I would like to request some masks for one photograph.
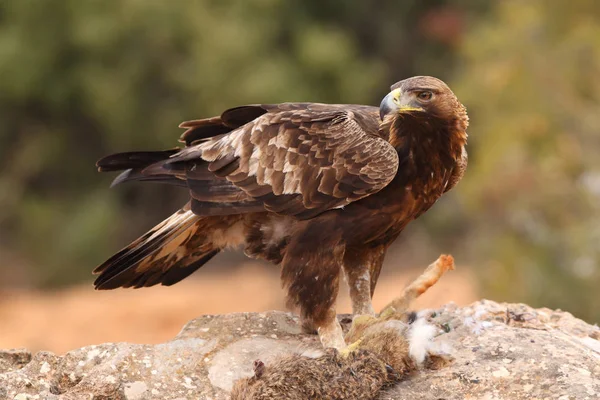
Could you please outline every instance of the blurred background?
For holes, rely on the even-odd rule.
[[[109,189],[111,175],[97,173],[93,163],[101,156],[120,151],[176,147],[180,121],[211,116],[238,104],[295,101],[378,104],[392,83],[413,75],[434,75],[446,81],[470,111],[469,168],[463,181],[424,216],[412,223],[389,253],[374,301],[380,307],[442,252],[454,254],[458,268],[423,298],[422,307],[454,301],[463,305],[480,297],[564,309],[594,324],[600,320],[600,3],[594,0],[546,1],[542,0],[372,1],[350,2],[342,0],[163,1],[155,0],[7,0],[0,2],[0,347],[26,347],[61,352],[83,345],[111,341],[156,342],[172,338],[187,320],[204,313],[285,309],[276,267],[255,262],[233,253],[222,254],[190,278],[174,287],[94,292],[91,269],[181,206],[187,197],[185,190],[148,184],[131,184]],[[347,297],[342,298],[342,311],[349,311]]]

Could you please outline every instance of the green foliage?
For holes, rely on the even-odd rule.
[[[600,6],[593,0],[563,2],[525,1],[499,1],[489,18],[476,25],[468,34],[462,48],[461,75],[455,88],[462,100],[470,106],[472,155],[468,173],[458,192],[471,221],[468,243],[488,293],[496,298],[524,301],[538,306],[562,307],[588,320],[600,321],[600,297],[594,283],[600,279],[600,160],[598,156],[600,117]]]
[[[567,309],[589,320],[600,321],[600,298],[593,285],[600,277],[600,161],[598,157],[600,117],[600,3],[593,0],[556,1],[394,0],[351,2],[342,0],[164,1],[116,0],[7,0],[0,3],[0,225],[0,284],[22,281],[45,288],[90,279],[91,268],[184,203],[186,192],[152,185],[125,185],[117,190],[107,189],[112,176],[95,173],[94,161],[116,150],[169,148],[176,144],[178,122],[214,115],[229,107],[255,102],[310,101],[378,104],[391,83],[411,75],[435,75],[448,81],[470,111],[470,165],[464,181],[425,216],[409,227],[402,252],[404,263],[413,251],[422,264],[439,251],[456,253],[460,265],[470,265],[481,274],[484,296]]]
[[[94,160],[111,152],[139,149],[169,148],[175,145],[180,121],[214,115],[227,108],[246,103],[296,101],[378,103],[398,73],[383,60],[402,49],[387,48],[391,39],[403,37],[413,24],[406,9],[417,15],[435,7],[435,2],[429,5],[384,3],[374,8],[375,16],[387,13],[386,31],[367,30],[360,22],[369,21],[369,29],[378,25],[363,6],[348,7],[338,1],[289,2],[281,0],[258,0],[245,2],[102,0],[13,0],[0,3],[0,189],[0,258],[9,253],[24,261],[2,265],[3,282],[10,283],[10,276],[25,274],[37,286],[57,285],[90,278],[90,269],[122,245],[183,204],[186,193],[149,185],[122,187],[112,192],[107,187],[112,176],[96,174]],[[412,72],[406,63],[401,67],[405,74]],[[337,18],[341,7],[345,18]]]

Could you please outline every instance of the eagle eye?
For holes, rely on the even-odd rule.
[[[417,98],[421,101],[429,101],[432,99],[433,95],[434,94],[430,91],[422,91],[417,93]]]

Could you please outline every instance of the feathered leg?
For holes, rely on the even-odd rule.
[[[288,305],[299,307],[304,326],[311,326],[316,329],[324,347],[331,347],[340,349],[345,347],[342,330],[336,317],[336,303],[339,287],[339,277],[343,260],[344,247],[340,242],[340,236],[334,232],[324,232],[320,224],[305,223],[297,232],[291,239],[282,262],[282,279],[284,287],[288,289]]]
[[[352,310],[354,315],[376,315],[372,305],[372,298],[381,267],[385,256],[386,247],[382,246],[372,248],[347,248],[344,257],[344,271],[349,287],[349,292],[352,304]]]
[[[335,307],[332,307],[327,314],[328,314],[325,320],[321,321],[317,328],[317,332],[324,348],[333,348],[340,350],[346,348],[346,344],[341,326],[338,320],[337,320]]]

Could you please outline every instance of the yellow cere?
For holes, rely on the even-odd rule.
[[[424,111],[423,108],[419,107],[415,107],[408,105],[404,105],[406,106],[400,106],[398,110],[400,112],[421,111]]]
[[[399,87],[398,89],[394,89],[391,93],[392,97],[396,103],[399,103],[400,100],[402,95],[402,91]]]

